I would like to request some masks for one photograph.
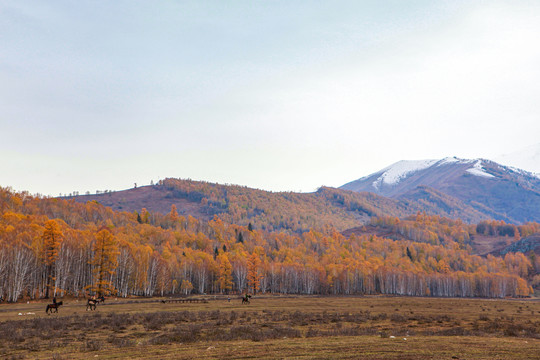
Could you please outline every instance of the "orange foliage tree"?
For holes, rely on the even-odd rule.
[[[43,258],[46,269],[46,281],[45,298],[49,298],[52,284],[55,280],[55,263],[57,259],[60,246],[63,239],[63,234],[57,221],[53,220],[50,220],[46,222],[44,231],[42,236],[43,246]]]
[[[91,289],[100,296],[104,295],[105,292],[114,293],[115,289],[111,280],[117,266],[117,256],[119,252],[116,240],[113,234],[107,229],[101,229],[96,235],[95,241],[93,245],[93,249],[94,255],[90,263],[93,265],[94,282]]]
[[[226,253],[223,253],[218,256],[219,268],[219,283],[221,291],[227,293],[232,289],[233,285],[232,270],[232,266],[230,262]]]
[[[260,268],[261,261],[257,253],[254,252],[249,256],[247,264],[248,272],[247,276],[248,288],[255,294],[259,289],[261,276],[259,272]]]

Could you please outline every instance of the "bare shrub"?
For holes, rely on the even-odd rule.
[[[449,322],[453,319],[450,316],[446,315],[439,315],[434,317],[437,323]]]
[[[461,327],[457,326],[459,327],[454,327],[446,329],[443,329],[436,332],[435,335],[444,336],[463,336],[470,335],[470,331],[466,330],[465,328]]]
[[[310,337],[316,337],[321,335],[321,334],[320,330],[316,329],[312,327],[309,327],[308,331],[306,332],[305,337],[309,338]]]
[[[148,344],[153,345],[167,345],[173,342],[175,340],[174,339],[166,334],[160,334],[152,338],[148,341]]]
[[[63,360],[68,359],[62,355],[63,354],[57,353],[53,353],[52,356],[52,360]]]
[[[25,337],[22,334],[22,333],[21,329],[16,329],[13,322],[6,324],[6,330],[5,328],[2,334],[2,339],[3,339],[8,342],[13,343],[20,343],[25,341]]]
[[[143,323],[145,330],[149,331],[152,330],[159,330],[166,324],[162,321],[163,319],[159,317],[150,317]]]
[[[342,327],[344,326],[340,326],[333,329],[333,336],[357,336],[362,334],[362,332],[361,328],[357,326],[355,327],[350,326]]]
[[[397,322],[402,323],[407,321],[407,318],[405,316],[398,314],[393,314],[390,316],[390,320],[393,322]]]
[[[365,312],[361,312],[357,313],[347,313],[343,314],[342,319],[343,321],[351,323],[364,323],[362,322],[368,321],[367,320],[369,316],[369,312],[363,313]]]
[[[220,310],[216,310],[208,313],[208,318],[212,320],[219,320],[221,318],[221,314]]]
[[[516,326],[509,326],[503,330],[503,334],[506,336],[510,336],[517,337],[520,335],[520,328]]]
[[[28,340],[27,341],[23,343],[25,344],[20,346],[20,349],[27,350],[34,352],[36,352],[40,350],[40,343],[36,338]]]
[[[199,341],[201,336],[202,326],[195,324],[193,325],[183,325],[177,326],[170,330],[167,335],[169,338],[170,342],[174,342],[187,343]]]
[[[81,348],[81,350],[86,352],[97,351],[103,349],[103,343],[101,340],[95,339],[87,339],[83,344]]]
[[[274,312],[269,312],[269,316],[270,320],[275,322],[279,322],[284,320],[284,313],[281,311],[272,311]]]
[[[8,357],[6,357],[6,360],[21,360],[26,358],[27,357],[23,354],[15,354],[17,355],[12,355]]]
[[[309,319],[309,314],[304,313],[299,311],[295,311],[295,312],[290,314],[289,319],[289,323],[292,325],[299,325],[304,326],[308,325]],[[339,318],[336,320],[335,314],[332,318],[332,320],[337,321],[339,320]]]
[[[112,336],[107,339],[107,342],[116,347],[120,348],[124,347],[135,346],[136,343],[134,339],[126,337],[122,337]]]

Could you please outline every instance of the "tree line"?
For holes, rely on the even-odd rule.
[[[530,259],[522,254],[507,254],[504,258],[489,256],[485,258],[471,255],[462,240],[463,231],[450,231],[444,242],[400,241],[366,235],[345,237],[332,227],[300,233],[272,232],[226,222],[217,217],[209,221],[180,216],[174,206],[168,214],[151,213],[143,209],[140,213],[116,212],[95,202],[81,204],[67,200],[33,197],[26,193],[17,193],[7,189],[0,189],[0,295],[11,302],[24,297],[37,298],[53,296],[84,296],[98,294],[124,296],[145,296],[199,293],[239,293],[252,292],[295,294],[392,294],[396,295],[486,297],[527,296],[532,291],[526,280],[533,268]],[[430,220],[430,227],[445,234],[449,219]],[[418,226],[427,220],[418,219]]]

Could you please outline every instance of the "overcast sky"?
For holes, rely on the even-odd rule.
[[[237,184],[268,190],[312,191],[322,185],[337,187],[403,159],[435,159],[449,156],[493,158],[540,142],[540,2],[536,1],[195,1],[51,1],[0,0],[0,186],[55,196],[61,193],[124,189],[171,177]]]

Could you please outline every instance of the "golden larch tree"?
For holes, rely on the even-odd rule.
[[[259,272],[261,261],[258,254],[254,252],[249,257],[247,263],[248,271],[247,278],[248,286],[248,290],[251,289],[254,295],[260,287],[260,282],[261,276]]]
[[[91,289],[96,292],[101,297],[105,291],[113,293],[115,290],[111,280],[117,266],[118,246],[114,235],[107,229],[101,229],[96,235],[95,241],[93,245],[93,249],[94,255],[90,262],[94,267],[93,271],[94,275],[94,283]]]
[[[233,285],[232,270],[232,266],[230,262],[226,253],[223,253],[218,256],[219,268],[219,282],[221,291],[225,291],[226,294],[232,289]]]
[[[171,207],[171,209],[169,215],[168,215],[171,222],[171,225],[175,228],[179,220],[179,216],[178,214],[176,205],[172,204]]]
[[[42,236],[43,246],[43,259],[46,269],[46,281],[45,298],[49,298],[51,287],[56,278],[55,271],[55,265],[62,240],[63,240],[63,234],[57,221],[54,220],[50,220],[45,224],[45,228]]]

